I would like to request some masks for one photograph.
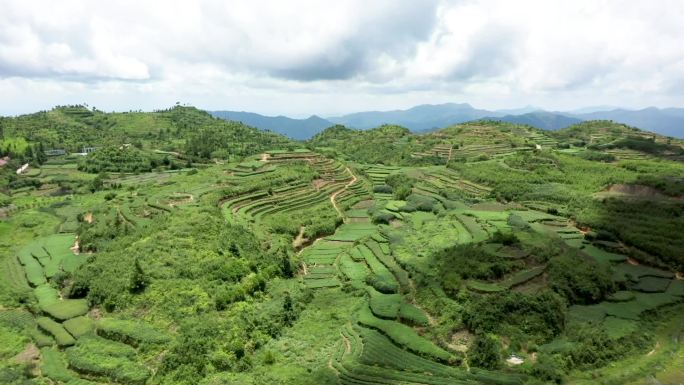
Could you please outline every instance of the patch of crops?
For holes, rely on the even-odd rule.
[[[648,293],[659,293],[665,292],[672,281],[671,279],[662,278],[649,276],[644,277],[639,279],[639,282],[632,288],[635,290]]]
[[[44,331],[53,336],[55,340],[59,346],[67,346],[72,345],[76,342],[74,338],[68,333],[62,325],[47,317],[38,317],[36,321],[40,329],[44,330]]]
[[[306,287],[314,289],[317,288],[324,288],[335,287],[340,286],[340,281],[336,278],[314,279],[307,279],[305,278],[304,282]]]
[[[524,283],[529,281],[534,278],[542,274],[547,267],[543,264],[542,266],[538,266],[525,270],[520,271],[516,273],[510,277],[499,283],[502,287],[510,288]]]
[[[125,343],[134,346],[141,344],[162,344],[170,341],[170,337],[165,333],[145,323],[136,321],[122,320],[110,318],[105,318],[98,321],[97,326],[97,334],[106,338]]]
[[[48,314],[52,317],[59,320],[66,320],[86,314],[88,312],[89,308],[87,300],[83,299],[67,299],[41,306],[40,305],[41,310]]]
[[[369,305],[371,310],[374,315],[380,318],[391,319],[397,319],[403,299],[400,294],[386,294],[378,291],[371,287],[367,287],[367,291],[369,296]]]
[[[395,321],[383,320],[375,317],[371,312],[369,308],[364,308],[359,313],[358,320],[361,324],[378,330],[387,336],[397,344],[405,348],[418,354],[444,361],[448,361],[452,355],[442,349],[430,341],[418,335],[412,328]]]
[[[389,253],[389,246],[383,243],[384,249],[378,242],[371,240],[365,243],[365,246],[369,248],[375,257],[392,273],[399,283],[402,288],[409,288],[409,279],[408,274],[394,259]]]
[[[5,309],[0,311],[0,325],[1,325],[17,329],[27,329],[35,327],[35,321],[33,315],[29,312],[24,310],[16,309]]]
[[[607,299],[608,301],[615,302],[623,302],[633,300],[635,299],[635,295],[633,292],[629,291],[618,291],[613,294],[609,297]]]
[[[626,279],[635,281],[643,277],[649,276],[653,277],[668,278],[673,278],[674,274],[673,273],[643,265],[634,265],[627,263],[623,263],[614,267],[615,276],[627,278]]]
[[[34,294],[36,297],[40,306],[45,306],[60,302],[59,296],[59,292],[54,288],[48,284],[44,284],[34,289]]]
[[[582,306],[579,305],[571,306],[568,313],[570,319],[582,322],[598,323],[604,319],[608,315],[631,320],[639,320],[641,314],[646,311],[658,309],[663,306],[681,302],[684,298],[672,292],[658,293],[647,293],[635,292],[633,300],[617,302],[603,302],[598,304]]]
[[[75,272],[78,268],[86,262],[88,258],[88,254],[82,254],[76,255],[72,253],[71,255],[65,256],[62,262],[62,269],[66,272],[71,273]]]
[[[409,303],[404,303],[400,306],[398,315],[401,320],[411,325],[424,326],[428,326],[429,320],[425,313],[419,309],[415,306]]]
[[[484,293],[491,293],[500,292],[505,290],[507,288],[497,283],[493,283],[474,280],[469,280],[467,283],[467,287],[472,290],[477,292]]]
[[[364,245],[360,245],[359,250],[373,273],[367,278],[367,283],[369,284],[379,291],[386,293],[394,293],[398,291],[399,286],[393,274],[389,271],[385,265],[381,263],[368,247]]]
[[[68,320],[63,322],[64,327],[70,334],[76,338],[78,338],[93,331],[94,331],[94,321],[86,316],[80,316]]]
[[[12,256],[4,259],[2,265],[2,275],[9,286],[18,291],[26,291],[30,289],[24,269],[16,258]]]
[[[334,234],[325,238],[329,240],[342,241],[352,242],[371,235],[372,234],[377,231],[375,226],[371,224],[357,223],[348,223],[340,226]]]
[[[365,282],[366,278],[370,273],[368,269],[364,263],[355,262],[349,254],[345,253],[340,256],[339,263],[339,268],[343,275],[352,282],[352,284],[359,287],[363,287]]]
[[[623,255],[609,252],[599,248],[593,245],[589,244],[582,248],[582,251],[592,257],[598,262],[610,263],[617,262],[623,262],[627,260],[627,257]]]
[[[39,262],[30,254],[26,255],[20,255],[20,261],[24,268],[27,280],[32,286],[36,287],[47,283],[43,268]]]
[[[603,321],[602,326],[605,330],[610,338],[617,339],[630,335],[638,329],[638,323],[632,320],[628,320],[611,316],[607,316]]]
[[[68,362],[70,368],[80,373],[107,378],[117,382],[132,384],[143,384],[149,378],[150,374],[149,370],[144,366],[133,361],[135,358],[135,351],[126,345],[93,337],[82,337],[75,346],[67,349],[66,354]]]
[[[50,347],[45,347],[40,349],[41,355],[41,366],[40,366],[42,375],[56,382],[60,381],[63,382],[68,382],[78,377],[75,373],[67,369],[67,364],[61,352],[54,348]]]

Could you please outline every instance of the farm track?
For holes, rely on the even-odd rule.
[[[339,190],[335,192],[331,195],[330,200],[333,206],[340,216],[343,218],[344,222],[347,222],[347,219],[343,212],[340,210],[335,200],[337,196],[341,193],[345,191],[351,186],[359,180],[354,173],[347,167],[344,169],[352,176],[352,180]]]

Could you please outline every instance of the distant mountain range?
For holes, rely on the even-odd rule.
[[[369,129],[384,124],[394,124],[406,127],[414,131],[429,131],[468,121],[483,119],[499,120],[520,124],[525,124],[545,130],[557,130],[585,120],[611,120],[663,135],[684,138],[684,108],[671,108],[659,109],[654,107],[638,110],[631,110],[607,107],[590,107],[568,112],[558,111],[546,111],[530,106],[519,109],[503,110],[490,110],[476,109],[466,103],[448,103],[433,105],[419,105],[406,110],[378,111],[359,112],[325,119],[314,115],[306,119],[295,119],[283,116],[271,117],[248,112],[224,111],[215,111],[210,114],[220,118],[239,121],[258,128],[271,130],[295,139],[307,139],[328,127],[337,124],[359,129]]]
[[[283,116],[270,117],[250,112],[226,111],[210,111],[210,114],[218,118],[228,120],[239,121],[247,125],[264,130],[268,130],[282,134],[293,139],[302,140],[308,139],[327,128],[334,125],[332,122],[314,115],[306,119],[296,119]]]

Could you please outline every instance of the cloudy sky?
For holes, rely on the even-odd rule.
[[[288,0],[176,1],[0,0],[0,114],[8,115],[45,109],[57,104],[87,103],[107,111],[165,108],[178,101],[207,109],[227,109],[299,116],[314,114],[331,115],[363,110],[406,108],[421,103],[468,102],[480,108],[509,108],[533,105],[551,109],[572,109],[585,106],[606,105],[636,108],[654,105],[684,107],[684,0],[627,1],[477,0],[364,0],[310,1]]]

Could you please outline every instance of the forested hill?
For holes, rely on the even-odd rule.
[[[274,133],[261,131],[238,122],[231,122],[212,117],[209,113],[195,108],[177,105],[169,109],[150,112],[126,112],[108,113],[78,105],[54,107],[54,109],[16,117],[0,117],[0,137],[3,151],[18,156],[23,155],[23,146],[14,143],[25,141],[46,150],[53,149],[62,149],[68,152],[80,152],[86,147],[120,146],[126,144],[131,144],[138,148],[153,149],[178,152],[191,156],[208,159],[212,157],[241,156],[290,143],[288,139]]]
[[[357,130],[338,125],[324,130],[306,143],[311,147],[327,153],[356,159],[360,161],[390,165],[435,164],[444,164],[447,160],[474,159],[484,160],[520,151],[554,148],[577,152],[583,156],[595,156],[598,152],[608,159],[630,158],[648,156],[677,160],[682,160],[684,141],[667,137],[610,121],[592,121],[582,122],[554,132],[546,131],[529,126],[495,120],[479,120],[451,126],[424,134],[411,133],[407,128],[394,125],[385,125],[369,130]]]

